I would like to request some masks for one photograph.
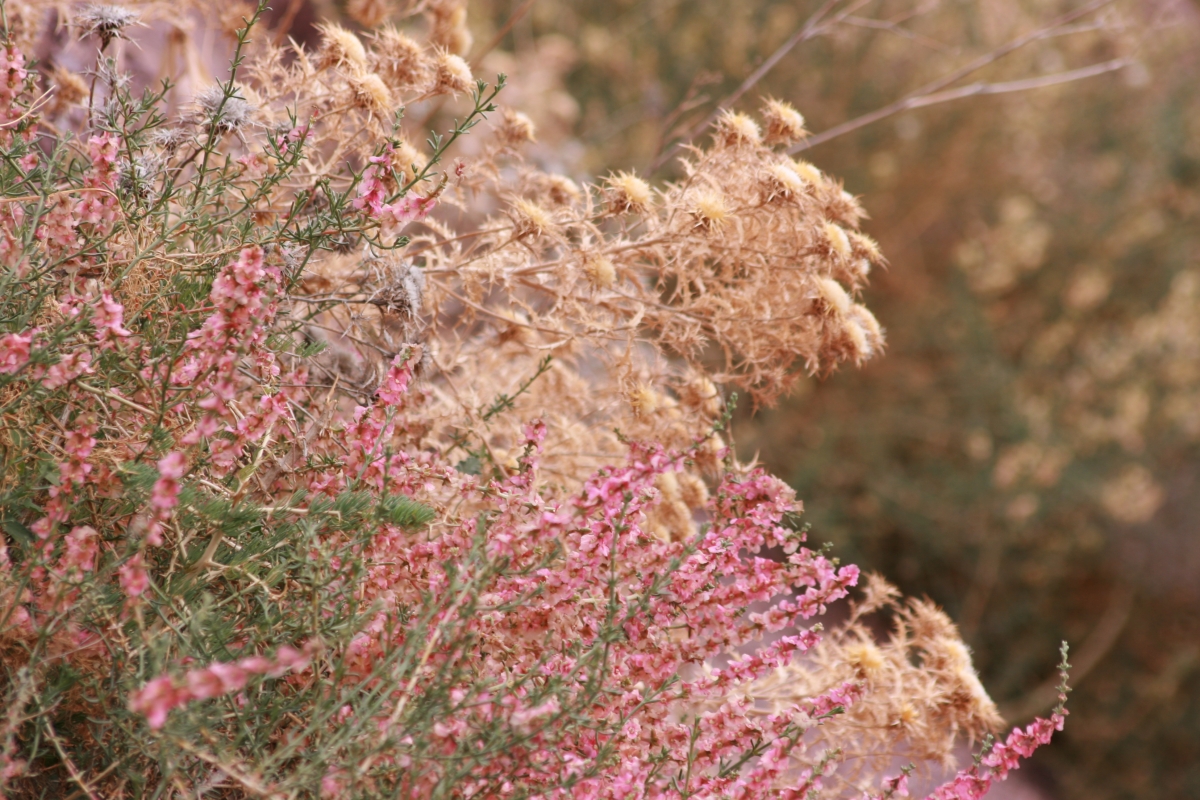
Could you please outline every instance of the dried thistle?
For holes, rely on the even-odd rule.
[[[115,5],[103,5],[93,4],[84,6],[76,15],[75,23],[80,32],[81,37],[96,35],[101,39],[101,49],[106,48],[115,38],[124,38],[123,30],[139,21],[139,14],[131,9]]]

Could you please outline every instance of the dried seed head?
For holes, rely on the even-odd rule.
[[[608,289],[616,284],[616,271],[612,261],[605,256],[593,256],[586,259],[584,263],[584,272],[589,283],[594,287],[600,289]]]
[[[724,197],[718,192],[714,190],[702,190],[695,195],[691,205],[691,214],[695,221],[695,227],[714,233],[725,225],[729,217],[729,212]]]
[[[387,86],[377,73],[362,73],[349,78],[349,84],[353,93],[356,105],[380,117],[390,114],[393,109],[392,98]]]
[[[114,5],[87,5],[78,12],[75,22],[81,33],[81,37],[97,34],[105,48],[114,38],[121,38],[124,29],[138,21],[139,15],[132,10]]]
[[[568,206],[578,202],[582,197],[582,192],[577,184],[566,176],[555,174],[547,174],[542,181],[544,194],[553,206]]]
[[[460,93],[468,92],[473,86],[473,76],[469,66],[465,60],[459,56],[448,52],[443,51],[438,53],[435,70],[436,80],[433,93],[447,93],[456,96]]]
[[[715,138],[719,144],[728,147],[751,146],[757,146],[762,144],[762,137],[758,125],[748,115],[738,112],[724,111],[715,123]]]
[[[162,149],[166,153],[171,154],[192,138],[192,134],[185,128],[158,128],[151,133],[149,139],[150,144]]]
[[[321,44],[316,54],[316,65],[318,69],[339,68],[347,68],[353,71],[362,71],[368,68],[366,51],[362,43],[354,33],[333,23],[325,23],[317,27],[322,37]]]
[[[390,11],[387,0],[349,0],[346,7],[347,14],[365,28],[374,28],[384,22]]]
[[[430,44],[455,54],[464,55],[470,48],[473,42],[473,37],[467,26],[467,11],[464,5],[455,2],[433,4],[429,10],[432,21],[429,38]]]
[[[807,161],[799,160],[793,160],[792,166],[796,173],[806,182],[816,187],[820,187],[826,182],[824,176],[819,169]]]
[[[55,91],[53,105],[48,111],[49,116],[55,116],[76,105],[87,97],[87,85],[80,76],[59,65],[55,65],[50,76]]]
[[[761,113],[766,124],[766,143],[770,145],[790,145],[804,138],[808,133],[803,116],[791,105],[782,101],[772,99],[767,101]]]
[[[723,404],[721,395],[715,384],[706,375],[695,373],[693,377],[681,386],[679,390],[680,399],[685,406],[697,410],[709,417],[715,417],[720,414]]]
[[[885,261],[878,243],[869,236],[857,231],[847,231],[853,254],[857,257],[872,263],[881,264]]]
[[[818,277],[815,281],[819,299],[823,301],[830,312],[840,317],[844,317],[849,314],[854,304],[846,291],[836,280],[826,277]]]
[[[877,320],[870,311],[861,305],[854,304],[846,318],[846,332],[852,341],[855,351],[854,360],[858,363],[870,358],[882,351],[884,344],[884,338],[882,330]]]
[[[233,94],[227,97],[224,86],[218,84],[214,84],[201,92],[196,98],[198,122],[224,133],[239,131],[251,123],[257,108],[241,96],[239,87],[234,87]]]
[[[809,184],[805,182],[795,170],[787,163],[769,165],[766,170],[764,177],[765,198],[768,203],[776,200],[790,200],[804,193]]]
[[[401,139],[393,143],[392,150],[389,157],[388,166],[406,183],[417,178],[425,166],[424,160],[416,149],[407,140]]]
[[[553,231],[555,227],[555,223],[550,212],[533,202],[518,198],[512,204],[514,227],[514,235],[519,238],[525,236],[542,236]]]
[[[823,227],[827,249],[830,254],[845,259],[850,257],[852,252],[850,241],[845,230],[835,224],[830,222],[826,222]]]
[[[660,408],[660,398],[658,393],[652,386],[642,383],[634,387],[628,394],[628,400],[633,413],[640,418],[646,418],[651,416]]]
[[[389,27],[381,31],[374,37],[370,61],[373,70],[382,77],[392,91],[398,93],[413,90],[424,85],[429,81],[431,68],[421,46],[417,42],[398,30]]]
[[[681,501],[691,508],[698,509],[705,506],[709,498],[708,487],[700,477],[687,472],[677,474],[677,479]]]
[[[864,641],[849,646],[845,652],[847,662],[854,667],[861,677],[869,679],[879,674],[885,665],[883,653],[873,643]]]
[[[496,130],[496,135],[506,147],[517,147],[526,143],[535,141],[535,126],[531,119],[524,113],[505,107],[502,111]]]
[[[653,202],[653,192],[648,183],[631,173],[621,172],[608,178],[605,196],[609,211],[613,214],[642,213],[649,209]]]

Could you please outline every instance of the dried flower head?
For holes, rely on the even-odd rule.
[[[469,50],[473,42],[473,37],[467,26],[467,10],[462,0],[439,0],[429,4],[427,12],[431,19],[429,39],[430,44],[458,55],[465,55]]]
[[[440,51],[437,56],[435,67],[435,85],[433,91],[437,93],[448,93],[455,96],[461,93],[469,92],[474,84],[473,76],[470,68],[466,61],[458,55],[445,51]]]
[[[744,113],[729,111],[725,111],[720,115],[715,124],[714,137],[719,144],[728,147],[757,146],[762,144],[762,136],[758,126],[753,119]]]
[[[537,204],[522,198],[515,199],[511,205],[514,228],[514,237],[519,238],[530,236],[543,236],[553,231],[556,227],[553,217],[549,211]]]
[[[847,316],[854,304],[848,293],[836,280],[826,277],[819,277],[815,280],[818,296],[824,303],[829,312],[841,317]]]
[[[605,193],[605,198],[609,212],[613,214],[640,213],[649,209],[653,202],[653,193],[649,185],[635,174],[622,171],[608,178]]]
[[[75,22],[82,36],[97,35],[101,40],[103,49],[114,39],[122,37],[124,29],[138,21],[139,15],[134,11],[120,5],[85,5],[76,15]]]
[[[195,99],[197,110],[197,121],[201,124],[215,128],[221,133],[235,132],[241,130],[252,123],[257,107],[242,97],[240,87],[234,87],[233,93],[227,95],[225,87],[219,84],[213,84],[198,94]]]
[[[583,197],[582,191],[574,181],[564,175],[552,174],[544,174],[537,182],[542,195],[549,201],[550,205],[557,207],[574,205]]]
[[[803,180],[793,167],[788,163],[770,164],[765,171],[763,178],[764,186],[764,198],[767,203],[777,200],[791,200],[803,194],[810,184]]]
[[[583,266],[585,275],[589,283],[597,289],[608,289],[616,284],[616,271],[613,262],[607,257],[599,255],[586,258]]]
[[[730,213],[724,196],[718,191],[711,189],[704,189],[695,193],[690,206],[690,212],[695,222],[695,226],[708,232],[714,232],[720,230],[730,218]]]
[[[52,116],[63,113],[80,102],[87,97],[87,85],[80,76],[57,63],[49,75],[54,87],[54,101],[47,113]]]
[[[359,107],[377,116],[383,117],[391,113],[393,104],[390,91],[379,75],[367,72],[351,76],[348,81],[356,103]]]
[[[510,147],[517,147],[526,143],[535,141],[536,128],[532,120],[524,113],[506,107],[502,109],[496,129],[496,135],[503,145]]]
[[[819,169],[809,162],[802,160],[792,160],[792,166],[794,170],[804,181],[815,186],[823,186],[826,182],[825,176]]]
[[[349,0],[346,6],[346,14],[365,28],[375,28],[386,20],[391,10],[387,0]]]
[[[396,93],[418,90],[430,80],[431,68],[420,44],[402,32],[389,26],[378,32],[373,38],[369,61],[372,69],[382,77],[392,91]]]
[[[808,134],[803,116],[790,104],[772,98],[766,102],[762,111],[762,116],[766,124],[766,131],[765,142],[770,145],[790,145],[802,139]]]
[[[368,66],[366,51],[362,43],[354,33],[338,25],[331,23],[327,23],[317,26],[321,36],[321,43],[315,57],[316,65],[319,69],[338,68],[348,68],[352,71],[366,70]]]
[[[825,245],[830,253],[840,258],[845,259],[850,257],[852,253],[850,240],[845,230],[833,222],[826,222],[823,226],[823,231],[825,238]]]

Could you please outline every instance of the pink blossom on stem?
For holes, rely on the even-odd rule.
[[[30,350],[34,332],[31,330],[21,334],[11,333],[0,338],[0,374],[13,374],[20,370],[30,359]]]

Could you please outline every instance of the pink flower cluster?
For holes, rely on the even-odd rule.
[[[928,796],[928,800],[979,800],[985,796],[994,783],[1005,780],[1010,770],[1019,768],[1021,759],[1030,757],[1039,746],[1049,743],[1055,730],[1062,731],[1065,721],[1066,710],[1056,711],[1048,718],[1038,718],[1024,729],[1014,728],[1003,742],[996,743],[980,764],[963,770]],[[989,767],[987,771],[982,770],[981,766]]]
[[[368,167],[364,170],[353,205],[356,209],[381,222],[381,229],[385,236],[393,236],[408,222],[424,220],[437,203],[436,192],[431,196],[423,196],[410,189],[406,194],[394,203],[385,203],[388,193],[387,170],[391,169],[391,163],[395,150],[389,142],[382,154],[370,158]]]
[[[254,676],[279,678],[289,673],[300,673],[308,668],[316,648],[310,643],[298,649],[288,646],[279,647],[272,658],[252,656],[228,663],[215,663],[202,668],[190,670],[179,679],[166,675],[155,678],[130,696],[129,707],[131,711],[145,715],[151,729],[159,729],[164,725],[170,711],[197,700],[209,699],[243,690]]]

